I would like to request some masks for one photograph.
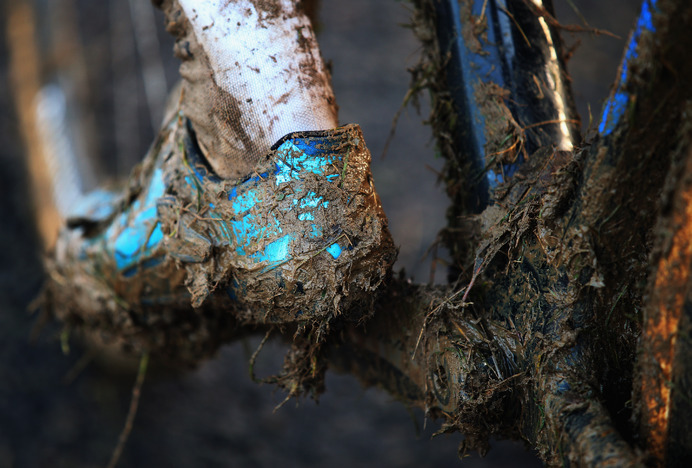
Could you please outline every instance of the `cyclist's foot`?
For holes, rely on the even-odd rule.
[[[184,90],[181,105],[183,113],[189,118],[195,128],[201,149],[215,173],[224,178],[240,177],[252,170],[278,139],[291,132],[334,128],[338,125],[337,108],[328,73],[323,61],[309,20],[295,0],[237,0],[230,2],[223,0],[159,0],[160,6],[166,15],[168,31],[176,37],[175,53],[182,61],[180,68]]]
[[[109,206],[105,197],[99,197],[98,211],[84,209],[69,221],[57,244],[55,258],[49,261],[49,304],[59,317],[101,331],[109,331],[134,346],[151,349],[164,348],[168,354],[190,354],[206,341],[219,342],[230,315],[245,323],[290,323],[324,325],[339,314],[358,320],[373,311],[374,291],[389,273],[396,254],[370,173],[370,155],[357,125],[336,128],[336,108],[328,78],[307,19],[296,13],[294,1],[271,2],[286,14],[272,16],[251,0],[207,2],[220,10],[213,23],[206,22],[203,8],[187,0],[162,0],[171,31],[178,36],[177,52],[185,60],[181,68],[183,88],[148,156],[132,174],[126,191]],[[253,25],[265,43],[252,45],[236,41],[241,35],[224,36],[229,25]],[[230,21],[241,3],[250,5],[245,21]],[[272,42],[263,29],[278,32],[282,39]],[[256,72],[253,60],[269,57]]]
[[[312,319],[323,320],[348,311],[354,319],[371,310],[372,293],[385,277],[397,255],[387,228],[387,222],[370,177],[370,155],[358,126],[350,125],[327,131],[296,132],[281,138],[252,173],[234,181],[216,177],[202,155],[188,121],[180,116],[173,119],[155,148],[159,151],[148,156],[141,171],[135,172],[123,200],[130,202],[107,217],[89,218],[83,209],[61,236],[53,272],[79,286],[91,285],[78,293],[91,297],[92,305],[108,303],[115,311],[125,303],[139,310],[148,306],[201,306],[212,292],[230,295],[228,306],[235,304],[237,316],[248,323],[284,323]],[[54,293],[74,297],[75,292],[62,289]],[[109,213],[101,205],[99,213]]]
[[[199,305],[217,284],[227,282],[230,274],[229,293],[249,308],[241,314],[254,322],[287,322],[326,317],[348,311],[361,318],[366,306],[353,311],[353,303],[371,304],[371,294],[382,281],[393,263],[395,252],[387,227],[387,221],[372,183],[369,154],[359,126],[349,125],[326,131],[293,132],[280,139],[251,174],[232,182],[223,180],[212,174],[196,144],[191,132],[185,134],[182,166],[185,183],[176,189],[177,197],[164,196],[157,204],[164,234],[181,231],[181,236],[167,236],[164,241],[168,254],[182,262],[189,261],[187,283],[194,305]],[[192,206],[191,213],[180,215],[181,206]]]

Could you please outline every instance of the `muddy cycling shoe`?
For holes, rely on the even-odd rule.
[[[58,316],[96,325],[103,321],[132,330],[171,319],[174,310],[202,307],[210,302],[222,305],[242,323],[286,323],[300,321],[324,321],[341,314],[359,320],[372,309],[373,293],[389,272],[396,255],[382,208],[371,178],[369,153],[358,125],[349,125],[331,130],[292,133],[279,140],[253,173],[239,180],[223,180],[213,174],[206,163],[187,120],[177,115],[170,121],[142,165],[135,170],[126,193],[115,204],[102,195],[96,198],[93,209],[81,207],[58,241],[55,257],[50,263],[50,294]]]
[[[358,126],[350,125],[332,130],[292,133],[278,141],[255,172],[236,182],[223,181],[209,173],[190,131],[183,136],[184,160],[177,167],[177,197],[163,196],[157,204],[168,255],[187,265],[187,283],[193,305],[198,306],[219,284],[224,284],[233,298],[246,305],[245,316],[257,322],[287,322],[350,312],[358,319],[370,303],[371,294],[383,280],[396,256],[380,202],[371,180],[370,155]],[[355,302],[361,302],[365,308],[353,308]]]

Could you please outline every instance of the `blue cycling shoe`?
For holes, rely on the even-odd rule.
[[[389,273],[397,254],[370,173],[370,156],[358,125],[349,125],[331,130],[292,133],[279,140],[253,173],[239,180],[223,180],[211,173],[188,121],[180,115],[171,119],[143,163],[135,169],[125,194],[117,198],[101,192],[88,207],[81,206],[59,238],[54,259],[49,264],[51,281],[49,288],[57,317],[94,324],[106,320],[134,333],[145,324],[171,320],[167,311],[202,307],[208,303],[220,304],[240,322],[258,324],[310,321],[321,322],[341,314],[357,321],[372,310],[373,293]]]

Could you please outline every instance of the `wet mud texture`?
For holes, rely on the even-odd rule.
[[[361,321],[371,314],[375,291],[388,274],[396,255],[370,174],[370,156],[358,126],[347,126],[331,131],[294,134],[285,140],[298,139],[330,161],[325,174],[299,172],[302,153],[298,148],[271,152],[242,186],[238,181],[224,181],[208,172],[188,121],[176,112],[170,112],[171,119],[141,165],[136,168],[116,210],[107,220],[69,222],[59,238],[53,258],[48,259],[45,306],[52,315],[73,327],[121,341],[126,349],[138,352],[145,350],[189,362],[209,355],[223,338],[233,333],[233,323],[251,326],[295,323],[314,330],[312,341],[321,342],[335,317]],[[119,262],[118,242],[143,223],[141,214],[156,208],[146,232],[146,246],[160,228],[162,240],[150,247],[141,246],[142,255],[124,269]],[[277,263],[255,260],[280,236],[293,235],[286,258]],[[164,184],[161,196],[149,202],[155,184]],[[283,181],[286,175],[275,170],[278,164],[289,168],[290,182]],[[331,245],[340,245],[338,259],[326,251]]]
[[[443,436],[430,441],[431,421],[419,440],[407,412],[381,391],[363,389],[351,378],[327,374],[327,391],[319,404],[285,405],[276,415],[271,411],[281,399],[270,387],[254,385],[246,375],[246,363],[258,340],[245,352],[241,343],[223,349],[213,361],[188,374],[149,373],[134,430],[120,466],[158,465],[177,466],[324,466],[456,466],[459,436]],[[39,290],[42,276],[20,165],[21,157],[14,120],[6,111],[12,106],[5,91],[0,94],[2,101],[2,184],[7,193],[2,202],[3,246],[0,262],[3,279],[0,296],[3,310],[1,352],[0,464],[10,466],[89,466],[105,464],[124,420],[134,376],[131,365],[123,371],[111,362],[103,366],[92,364],[76,373],[85,351],[73,345],[70,354],[64,357],[59,350],[59,329],[47,326],[38,341],[28,342],[35,319],[24,312]],[[382,26],[383,20],[401,17],[398,5],[390,6],[387,2],[355,1],[346,13],[325,3],[332,18],[338,15],[337,29],[330,22],[324,27],[341,31],[343,37],[326,39],[342,80],[341,96],[349,96],[341,106],[351,118],[367,124],[368,142],[381,149],[390,121],[377,116],[391,113],[373,110],[376,103],[394,111],[406,87],[384,78],[376,70],[382,65],[399,70],[407,53],[384,62],[358,51],[360,67],[339,67],[341,53],[348,55],[353,42],[365,49],[386,41],[371,38],[372,32],[357,33],[359,26],[370,25],[372,31],[400,30]],[[482,460],[475,457],[463,461],[464,466],[540,466],[520,445],[503,443]],[[284,349],[269,346],[260,357],[270,372],[280,367]],[[113,145],[106,130],[98,136],[106,167],[114,169]],[[93,63],[106,56],[107,42],[100,35],[89,49]],[[396,207],[399,199],[411,200],[405,205],[412,208],[427,191],[422,187],[413,192],[416,198],[400,195],[385,202]],[[85,1],[84,9],[95,8],[88,17],[92,32],[98,28],[99,5]],[[394,145],[402,157],[427,137],[424,133],[408,145]],[[392,180],[391,165],[405,165],[391,154],[380,166]],[[355,79],[373,80],[371,89],[360,90],[352,85]],[[141,137],[142,149],[120,156],[138,159],[150,141]],[[107,104],[93,117],[108,127]],[[591,97],[593,105],[603,94],[603,83]],[[407,42],[397,43],[382,51],[403,50]],[[602,16],[608,21],[624,18],[617,12]],[[418,228],[411,222],[397,239]],[[103,105],[109,94],[101,93],[95,103]],[[400,85],[401,95],[390,96],[390,89]],[[596,80],[610,82],[614,71]],[[4,79],[5,61],[1,59],[0,79]],[[412,210],[399,209],[404,220]],[[622,30],[627,31],[629,20],[625,17]],[[423,172],[422,163],[412,171]],[[608,55],[605,62],[618,59]],[[417,258],[424,250],[409,256]]]
[[[260,339],[253,339],[222,348],[212,359],[195,370],[182,372],[152,363],[144,385],[138,415],[119,466],[221,467],[330,466],[338,467],[457,466],[458,435],[430,439],[434,423],[422,430],[423,418],[420,412],[411,413],[380,389],[365,390],[353,377],[327,373],[327,390],[317,405],[310,401],[291,402],[276,412],[272,411],[285,397],[272,386],[258,385],[248,377],[248,362]],[[0,31],[0,137],[2,142],[0,180],[4,189],[0,210],[2,246],[0,256],[0,466],[22,468],[49,467],[64,468],[105,466],[123,427],[137,362],[101,360],[71,339],[69,354],[60,352],[60,328],[48,323],[36,339],[31,338],[38,317],[26,311],[43,284],[42,260],[32,220],[16,120],[10,111],[13,102],[7,92],[5,32]],[[464,460],[464,467],[515,467],[520,460],[527,466],[541,466],[519,443],[502,443],[483,460],[477,456]],[[269,342],[257,360],[256,371],[260,377],[280,370],[286,348]],[[394,111],[401,96],[394,96]],[[385,9],[377,13],[384,17],[389,10]],[[400,86],[405,88],[405,75]]]
[[[538,446],[547,464],[636,463],[640,457],[627,446],[636,443],[637,435],[631,424],[632,407],[633,367],[654,238],[662,234],[654,230],[662,210],[661,195],[673,161],[685,156],[679,146],[687,148],[689,135],[681,134],[679,122],[688,118],[686,106],[690,94],[681,77],[690,74],[683,52],[688,46],[689,7],[682,2],[661,2],[658,7],[667,15],[654,16],[658,36],[643,36],[643,52],[631,64],[628,90],[637,95],[614,135],[598,139],[573,154],[546,149],[532,154],[517,176],[494,192],[498,205],[474,220],[482,225],[483,236],[474,256],[475,263],[467,262],[464,271],[479,271],[486,290],[471,293],[474,313],[468,318],[496,323],[517,341],[508,341],[499,334],[498,346],[511,352],[510,373],[520,379],[511,398],[523,409],[518,430],[525,439]],[[486,375],[487,403],[472,395],[447,418],[451,429],[458,428],[483,450],[484,430],[513,433],[512,418],[498,420],[492,382],[502,382],[507,375],[496,355],[486,356],[487,368],[497,370]],[[452,252],[464,252],[465,237],[455,236]],[[459,188],[457,172],[451,172],[449,193]],[[656,120],[651,117],[663,109],[662,95],[665,99],[666,119]],[[449,352],[441,354],[451,363],[462,359]],[[441,57],[432,56],[432,68],[440,67]],[[596,399],[590,388],[601,390],[603,401]],[[434,129],[444,137],[444,120]],[[473,419],[484,413],[485,427]],[[661,63],[678,63],[675,72]],[[461,340],[468,332],[451,330]],[[608,417],[614,418],[616,427],[608,427]],[[446,155],[453,161],[457,153]],[[623,458],[614,458],[619,450]]]

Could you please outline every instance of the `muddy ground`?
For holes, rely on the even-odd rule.
[[[428,420],[425,428],[421,412],[411,413],[379,389],[363,389],[352,377],[327,373],[327,390],[317,406],[312,401],[291,402],[274,414],[273,407],[284,398],[270,387],[251,383],[247,362],[259,338],[225,346],[216,358],[192,372],[156,367],[147,377],[135,425],[120,466],[329,466],[458,466],[456,448],[462,436],[452,435],[429,440],[436,425]],[[103,466],[109,458],[125,418],[136,366],[93,361],[78,371],[87,353],[74,342],[68,355],[61,353],[57,326],[47,325],[35,341],[29,339],[36,320],[25,311],[40,289],[42,277],[37,238],[30,218],[21,148],[7,85],[7,53],[4,28],[0,40],[0,183],[3,195],[0,205],[0,439],[0,467],[76,467]],[[419,261],[444,223],[445,198],[434,184],[436,175],[425,166],[439,167],[429,130],[412,110],[404,113],[386,159],[380,158],[394,113],[406,91],[408,77],[404,69],[414,63],[417,46],[409,31],[398,26],[409,18],[405,1],[351,0],[347,11],[335,0],[323,0],[319,38],[325,58],[333,62],[333,82],[340,108],[341,122],[360,122],[373,155],[375,180],[396,242],[401,248],[399,264],[421,281],[429,280],[430,262]],[[583,45],[570,63],[580,113],[588,125],[588,102],[595,116],[616,70],[618,56],[637,8],[632,1],[605,2],[589,1],[576,2],[591,25],[621,34],[622,39],[581,37]],[[497,443],[484,460],[475,456],[462,462],[468,467],[539,466],[538,460],[518,443]],[[266,348],[260,357],[260,374],[279,368],[283,351],[276,343]],[[132,157],[104,163],[109,170],[124,172]],[[578,21],[565,1],[557,0],[558,11],[570,13],[570,21]],[[137,154],[144,154],[148,138],[144,130],[137,143]],[[175,65],[168,70],[169,86],[173,83]],[[438,269],[437,280],[445,278],[443,268]]]

